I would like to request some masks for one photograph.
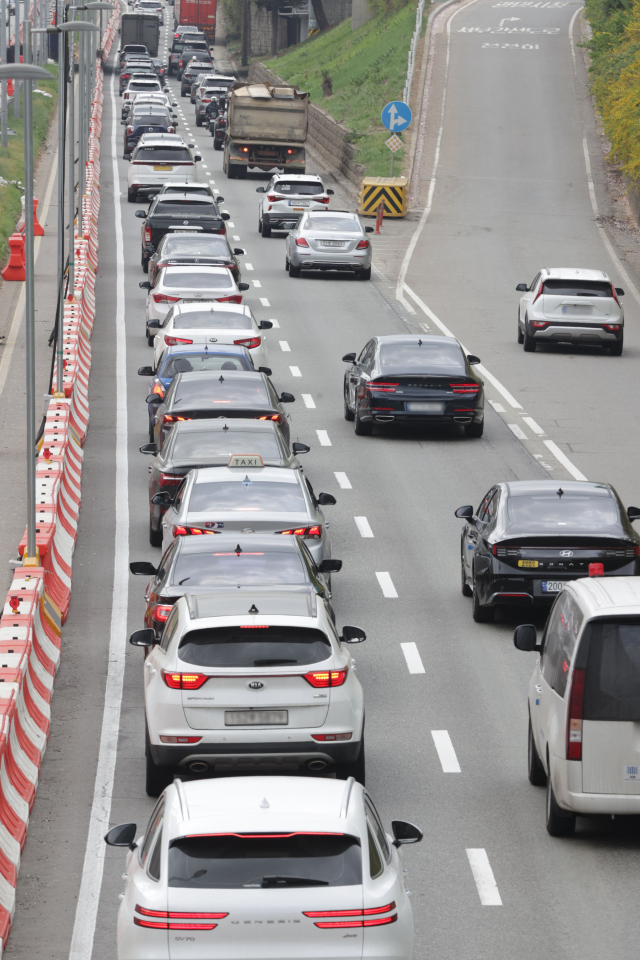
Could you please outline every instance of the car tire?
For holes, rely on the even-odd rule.
[[[531,718],[529,715],[528,730],[528,778],[530,783],[535,786],[545,786],[547,783],[547,776],[538,754],[532,730]]]
[[[373,421],[364,422],[360,419],[357,402],[354,417],[354,426],[355,434],[359,436],[371,436],[373,432]]]
[[[348,404],[347,395],[346,390],[343,391],[344,397],[344,419],[349,422],[353,422],[355,418],[354,414],[351,410]]]
[[[147,340],[148,346],[153,347],[154,343],[155,335],[151,335],[147,334]]]
[[[494,621],[495,617],[495,608],[491,606],[487,606],[480,604],[477,589],[476,579],[474,573],[472,594],[473,600],[473,610],[472,615],[475,622],[480,623],[490,623]]]
[[[267,238],[271,237],[271,226],[262,221],[262,229],[261,233],[263,238]]]
[[[222,150],[222,144],[216,142],[214,138],[214,141],[213,146],[214,150],[218,151]]]
[[[523,344],[525,352],[535,352],[537,344],[533,336],[528,333],[525,324],[525,329],[523,337]]]
[[[565,811],[558,806],[553,789],[551,776],[548,776],[547,781],[546,810],[546,825],[547,831],[551,836],[558,837],[567,837],[572,836],[575,830],[576,822],[576,815],[569,811]]]
[[[358,279],[367,281],[371,279],[371,267],[359,271],[357,275]]]
[[[301,273],[301,266],[295,266],[289,261],[289,277],[296,278],[300,277]]]
[[[356,760],[350,763],[335,764],[336,779],[346,779],[352,777],[363,786],[365,786],[366,769],[365,748],[364,737],[361,742],[361,748]]]
[[[203,123],[202,117],[201,117],[197,115],[195,119],[196,126],[198,127],[202,127]]]
[[[464,597],[473,597],[473,592],[467,581],[466,577],[464,560],[461,554],[461,591]]]
[[[262,219],[259,216],[258,227],[258,233],[260,234],[262,233],[263,225]]]
[[[518,312],[517,327],[517,341],[521,346],[524,342],[524,335],[521,329],[520,324],[520,316]]]
[[[464,425],[465,434],[467,438],[479,438],[483,436],[484,424],[484,419],[478,423],[474,422]]]
[[[237,168],[237,179],[246,179],[247,175],[248,167],[240,164]]]
[[[149,270],[149,260],[144,258],[145,257],[141,256],[141,265],[142,269],[145,274],[148,274]]]
[[[173,768],[156,766],[151,756],[147,733],[145,749],[146,759],[146,781],[145,786],[147,795],[151,797],[158,797],[166,787],[170,785],[173,781]]]
[[[186,92],[183,92],[182,88],[180,94],[181,98],[185,98],[186,96]]]
[[[163,540],[163,533],[161,527],[158,529],[154,529],[152,516],[150,517],[149,530],[149,541],[151,546],[161,548]]]
[[[285,257],[285,271],[288,272],[290,267],[290,262],[288,258],[289,257]]]
[[[135,203],[137,200],[137,189],[133,189],[129,188],[127,193],[128,203]]]
[[[621,356],[623,351],[623,338],[622,338],[617,342],[611,345],[609,349],[612,356]]]

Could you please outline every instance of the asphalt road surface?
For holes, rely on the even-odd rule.
[[[450,20],[450,56],[441,151],[431,213],[420,235],[406,277],[408,286],[522,404],[521,411],[506,416],[489,407],[483,440],[467,440],[457,428],[356,437],[342,410],[343,353],[360,349],[372,334],[439,329],[413,298],[414,314],[389,297],[387,284],[329,277],[290,279],[285,272],[283,236],[263,240],[257,232],[259,176],[228,182],[208,132],[196,129],[189,100],[179,100],[189,128],[184,139],[202,146],[200,174],[224,195],[231,243],[246,248],[242,276],[253,286],[246,296],[258,318],[279,321],[268,337],[274,383],[297,396],[291,408],[291,436],[312,445],[303,465],[316,490],[335,494],[338,506],[328,508],[334,555],[345,562],[333,581],[337,622],[362,625],[369,637],[357,654],[357,669],[365,690],[368,786],[388,827],[391,817],[407,818],[424,828],[425,841],[406,855],[416,926],[416,960],[506,960],[636,958],[638,822],[579,819],[575,839],[549,838],[544,827],[544,792],[526,780],[526,687],[534,661],[511,646],[514,619],[483,626],[472,622],[470,601],[460,595],[458,506],[479,500],[496,480],[548,477],[528,426],[522,430],[532,442],[520,442],[508,422],[528,414],[588,478],[610,480],[631,503],[638,463],[635,368],[638,346],[638,307],[628,295],[625,354],[619,359],[588,349],[550,348],[526,356],[516,342],[516,282],[530,281],[541,265],[601,266],[625,287],[594,223],[582,139],[594,136],[574,73],[568,29],[577,5],[530,6],[474,0]],[[142,625],[144,579],[128,577],[128,559],[159,559],[148,543],[147,468],[137,448],[147,440],[146,383],[135,371],[151,360],[145,337],[138,207],[127,203],[119,97],[108,74],[103,121],[99,275],[80,533],[74,561],[74,590],[53,706],[52,732],[24,855],[9,956],[112,960],[125,854],[100,844],[104,824],[133,820],[144,826],[154,803],[144,793],[143,655],[124,644],[129,633]],[[438,131],[432,122],[424,159],[428,176]],[[552,475],[565,480],[570,473],[548,457]],[[544,32],[494,33],[509,24]],[[440,44],[438,69],[443,80],[446,44]]]

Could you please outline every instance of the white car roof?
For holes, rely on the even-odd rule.
[[[163,134],[153,133],[151,134],[143,134],[138,143],[139,146],[142,142],[146,145],[156,145],[161,146],[165,145],[174,146],[188,146],[180,134]]]
[[[346,219],[357,220],[359,219],[357,214],[347,211],[328,209],[324,208],[321,210],[306,211],[302,216],[302,220],[311,216],[316,217],[319,213],[326,212],[331,217],[337,217]]]
[[[543,272],[550,278],[567,280],[572,279],[576,279],[596,281],[609,281],[610,279],[604,271],[578,268],[548,268],[543,268]]]
[[[173,315],[174,318],[178,313],[183,314],[196,310],[201,311],[204,306],[214,312],[217,310],[222,311],[243,314],[250,316],[251,312],[250,308],[245,304],[238,304],[229,302],[209,301],[205,299],[196,303],[187,303],[181,302],[176,304]]]
[[[569,582],[566,587],[579,601],[581,607],[589,617],[595,616],[614,615],[640,615],[640,577],[588,577]]]
[[[299,470],[284,471],[276,467],[243,468],[219,466],[221,467],[199,468],[195,474],[195,483],[228,482],[243,482],[247,475],[252,482],[275,482],[287,484],[300,484]],[[254,374],[250,371],[241,371],[246,377],[250,377]]]
[[[274,180],[283,180],[299,182],[318,182],[322,183],[322,179],[319,175],[282,174],[274,175]]]
[[[231,274],[229,268],[220,266],[203,266],[186,264],[174,265],[163,268],[167,274],[173,275],[186,272],[207,275],[212,277],[217,276],[227,276]]]

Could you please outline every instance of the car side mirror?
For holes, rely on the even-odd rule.
[[[627,508],[627,513],[628,519],[632,522],[640,518],[640,508],[635,507],[631,506]]]
[[[266,330],[271,329],[273,328],[273,324],[271,321],[267,320],[263,320],[258,324],[258,328],[261,330]]]
[[[126,120],[122,120],[120,125],[127,126],[128,124]]]
[[[319,572],[323,573],[327,573],[338,572],[342,569],[343,563],[341,560],[333,559],[324,559],[320,564],[318,568]]]
[[[625,293],[624,289],[620,287],[616,287],[615,290],[617,295],[619,296],[623,296],[626,294]]]
[[[519,651],[527,652],[540,651],[542,646],[537,643],[537,636],[536,627],[531,624],[525,624],[517,627],[514,633],[514,645]]]
[[[392,832],[394,839],[394,846],[398,847],[404,844],[411,844],[420,842],[423,838],[423,832],[415,825],[407,821],[399,820],[393,820],[391,824]]]
[[[135,838],[137,830],[137,824],[133,823],[125,823],[113,827],[104,835],[104,840],[107,845],[119,847],[128,847],[133,850],[135,847]]]
[[[129,642],[132,646],[147,647],[154,645],[158,642],[155,632],[152,628],[146,628],[135,631],[130,637]]]
[[[215,196],[216,203],[218,203],[219,204],[224,202],[224,197],[219,195],[216,198]]]
[[[170,506],[173,502],[173,498],[167,491],[163,491],[155,494],[151,499],[151,501],[154,505],[165,506]]]
[[[136,562],[132,562],[129,564],[130,572],[134,575],[145,575],[154,576],[157,572],[157,568],[149,562],[141,561]]]
[[[154,372],[152,366],[143,366],[138,369],[138,375],[143,376],[153,376]]]
[[[519,283],[516,287],[516,291],[521,292],[526,292],[530,289],[526,283]]]
[[[320,506],[335,505],[337,502],[335,497],[329,493],[325,493],[321,492],[318,496],[317,501]]]
[[[467,505],[459,508],[455,511],[455,516],[460,519],[471,519],[474,514],[474,510],[471,505]]]
[[[148,213],[144,210],[136,210],[135,213],[135,217],[138,218],[145,219]]]
[[[352,363],[354,363],[356,358],[356,354],[354,351],[353,353],[349,353],[344,355],[342,358],[343,362]]]
[[[230,219],[230,213],[226,211],[222,211],[220,215],[224,222],[225,221],[229,221]]]
[[[244,282],[240,282],[238,285],[238,289],[243,292],[249,289],[249,284]]]
[[[245,250],[242,248],[235,247],[237,248],[234,248],[233,252],[235,256],[241,256],[245,254]]]
[[[263,186],[259,186],[261,187],[256,188],[256,193],[265,193],[265,187]]]
[[[341,641],[345,643],[358,643],[366,641],[366,635],[365,631],[358,627],[345,625],[342,632]]]
[[[292,445],[292,450],[294,455],[298,455],[303,454],[310,452],[310,447],[304,443],[298,442],[294,442]]]
[[[481,359],[474,355],[467,355],[467,360],[470,365],[473,365],[481,363]]]
[[[295,402],[295,397],[292,393],[284,392],[279,396],[279,401],[282,403],[288,403]]]
[[[164,398],[161,397],[157,394],[151,394],[146,397],[146,403],[151,404],[158,405],[162,403]]]
[[[365,226],[365,232],[368,233],[372,233],[374,232],[374,228],[370,226]]]
[[[325,191],[327,195],[332,196],[334,195],[334,191],[332,189],[328,189]]]
[[[147,322],[147,327],[150,329],[159,329],[160,327],[160,322],[157,320],[151,320]]]
[[[194,162],[200,162],[202,159],[201,155],[197,154],[195,155],[194,156]]]
[[[151,285],[150,281],[141,281],[140,283],[139,281],[139,286],[141,289],[145,289],[149,290],[151,289]]]
[[[272,369],[268,367],[262,366],[258,367],[258,372],[263,373],[268,376],[272,376]]]
[[[157,445],[154,441],[143,445],[139,449],[140,452],[146,455],[157,455]]]

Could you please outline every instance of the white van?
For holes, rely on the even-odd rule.
[[[535,626],[519,625],[513,636],[517,650],[540,652],[529,687],[528,773],[531,784],[547,786],[546,822],[548,832],[554,836],[570,836],[575,829],[576,815],[640,815],[640,577],[591,577],[568,582],[552,607],[541,641],[537,641]]]

